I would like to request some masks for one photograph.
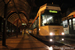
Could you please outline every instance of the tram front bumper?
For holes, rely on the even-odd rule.
[[[51,42],[56,41],[64,41],[64,36],[48,36],[45,38]]]

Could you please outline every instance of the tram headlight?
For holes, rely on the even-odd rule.
[[[50,36],[53,36],[54,35],[51,31],[50,34]]]
[[[60,34],[65,35],[65,33],[63,32]]]
[[[64,38],[60,39],[63,41],[64,41]]]
[[[50,42],[54,41],[52,40],[54,39],[50,39]]]

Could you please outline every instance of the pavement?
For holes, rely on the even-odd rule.
[[[74,50],[73,48],[64,46],[63,47],[61,46],[57,47],[59,46],[53,46],[55,45],[49,46],[48,46],[43,43],[30,35],[26,34],[24,35],[18,35],[18,38],[16,38],[16,36],[11,37],[6,39],[6,46],[2,46],[2,41],[0,41],[0,50]],[[65,48],[66,49],[64,49],[64,48]]]
[[[7,39],[6,40],[6,46],[2,46],[2,41],[0,41],[0,50],[49,50],[48,46],[38,40],[30,35],[25,34],[24,36],[20,35],[19,35],[17,39],[16,36],[11,37]]]

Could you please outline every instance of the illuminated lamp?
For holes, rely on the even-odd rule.
[[[22,23],[22,25],[26,25],[26,23]]]

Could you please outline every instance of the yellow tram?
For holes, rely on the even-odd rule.
[[[63,28],[63,26],[61,24],[62,20],[61,22],[61,10],[59,6],[57,5],[48,4],[44,4],[44,5],[40,7],[38,12],[37,13],[37,14],[32,23],[31,29],[32,27],[32,33],[31,34],[43,40],[48,41],[56,41],[60,40],[64,41],[64,37],[63,37],[65,34]]]

